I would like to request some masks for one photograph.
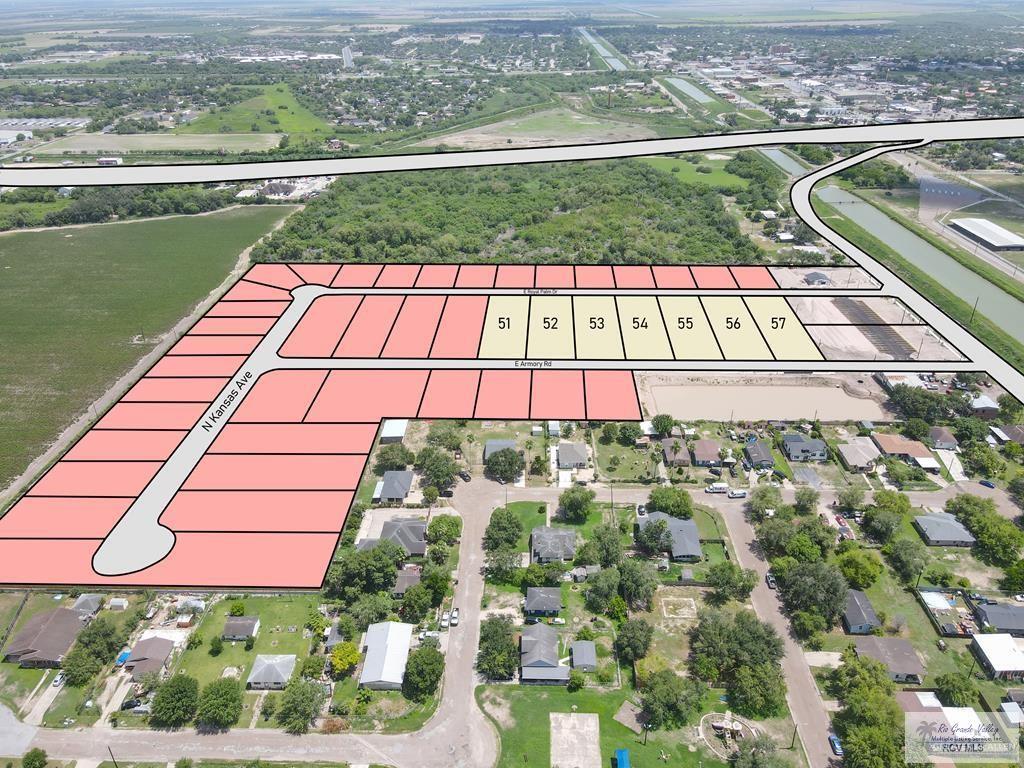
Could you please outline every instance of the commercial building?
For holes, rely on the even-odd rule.
[[[1024,249],[1024,238],[1017,234],[995,223],[983,218],[959,218],[950,221],[950,226],[970,239],[983,245],[990,250],[997,251],[1019,250]]]

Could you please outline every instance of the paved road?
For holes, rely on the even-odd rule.
[[[829,718],[802,649],[791,634],[788,620],[782,611],[777,593],[766,586],[764,577],[769,568],[759,551],[753,527],[746,519],[742,505],[717,503],[736,551],[739,563],[742,567],[752,569],[760,576],[751,596],[753,607],[759,618],[774,627],[784,642],[785,651],[782,666],[787,685],[787,701],[810,765],[819,768],[830,765],[834,759],[826,740],[831,730]]]
[[[936,141],[1024,137],[1024,118],[993,119],[935,121],[815,128],[796,130],[779,129],[756,132],[737,132],[668,139],[654,139],[534,148],[487,150],[311,160],[278,161],[253,163],[54,168],[0,168],[0,186],[92,186],[136,184],[196,183],[251,180],[282,177],[316,176],[548,162],[604,159],[720,149],[793,144],[858,144],[906,142],[917,140]]]
[[[464,519],[454,604],[460,608],[461,624],[450,631],[442,696],[437,712],[420,731],[405,735],[353,734],[291,736],[281,731],[262,729],[203,735],[190,730],[170,732],[116,729],[105,726],[67,730],[36,729],[20,724],[0,705],[0,754],[22,754],[28,745],[43,747],[52,758],[105,760],[109,745],[117,758],[131,761],[166,762],[182,757],[213,759],[319,761],[386,764],[398,768],[479,768],[495,764],[499,750],[496,732],[475,703],[474,690],[478,682],[474,667],[479,634],[479,617],[483,588],[482,569],[484,564],[482,537],[491,510],[504,500],[504,490],[494,482],[477,480],[459,485],[452,503]]]

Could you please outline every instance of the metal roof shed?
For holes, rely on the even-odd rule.
[[[359,686],[380,690],[401,690],[412,637],[413,625],[399,622],[382,622],[368,626],[364,640],[365,658],[359,680]]]

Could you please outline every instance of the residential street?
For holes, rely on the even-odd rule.
[[[494,765],[499,746],[494,728],[477,706],[473,691],[479,682],[474,670],[483,588],[482,538],[490,511],[507,501],[534,500],[555,504],[562,490],[554,487],[513,488],[476,477],[472,482],[458,484],[452,503],[464,519],[454,605],[460,609],[463,621],[449,632],[443,695],[435,716],[418,732],[403,735],[353,734],[292,736],[273,729],[245,729],[245,722],[233,732],[205,735],[189,730],[175,732],[115,729],[105,725],[67,730],[38,728],[20,722],[0,704],[0,753],[20,754],[29,746],[41,746],[53,758],[103,761],[109,745],[118,759],[161,763],[179,758],[345,761],[352,763],[381,763],[401,768],[477,767]],[[753,528],[744,515],[745,501],[718,495],[692,493],[696,502],[714,507],[721,513],[742,566],[756,571],[761,576],[751,598],[755,613],[774,627],[784,639],[786,655],[782,663],[789,689],[788,702],[811,767],[824,768],[834,761],[828,745],[829,719],[801,649],[792,637],[776,593],[765,586],[764,575],[768,567],[757,551]],[[913,492],[908,494],[914,506],[941,506],[960,491],[995,499],[1001,513],[1013,519],[1021,513],[1004,492],[962,482],[934,492]],[[651,487],[614,488],[615,504],[633,504],[646,501]],[[597,500],[605,503],[612,498],[613,488],[596,484]],[[821,509],[827,509],[837,495],[832,490],[821,492]],[[39,723],[45,707],[39,702],[27,719]],[[39,701],[51,698],[57,690],[49,686],[40,693]],[[782,488],[784,500],[793,500],[794,488]]]
[[[464,523],[454,603],[464,617],[457,628],[450,629],[442,698],[436,714],[423,728],[415,733],[398,735],[352,734],[293,736],[278,730],[240,728],[226,733],[201,735],[190,729],[175,732],[119,729],[102,726],[64,730],[33,728],[19,723],[0,704],[0,754],[21,754],[29,746],[43,747],[51,758],[106,760],[108,745],[117,759],[164,763],[181,757],[234,760],[345,761],[354,764],[378,763],[401,768],[476,768],[495,764],[499,747],[495,730],[477,706],[473,692],[478,682],[474,669],[483,585],[481,573],[483,566],[482,538],[490,510],[504,501],[503,487],[479,478],[468,484],[460,484],[452,505],[463,513]],[[557,489],[549,490],[557,498]]]

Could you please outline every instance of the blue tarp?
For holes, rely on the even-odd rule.
[[[116,660],[116,666],[120,667],[125,663],[130,656],[130,651],[126,650],[121,652],[118,656]]]
[[[615,754],[616,768],[630,768],[630,764],[629,751],[626,749],[618,749]]]

